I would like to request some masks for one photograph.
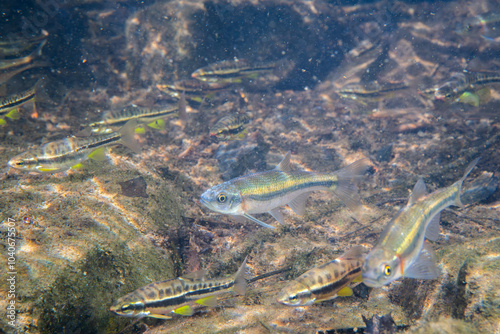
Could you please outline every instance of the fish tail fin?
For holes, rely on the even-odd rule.
[[[353,163],[334,173],[333,174],[337,182],[332,185],[329,190],[331,191],[345,203],[352,212],[356,213],[361,205],[361,201],[358,193],[357,184],[369,166],[369,159],[365,158]]]
[[[246,264],[248,256],[244,259],[244,260],[242,264],[239,268],[235,275],[234,287],[233,290],[239,295],[244,295],[246,290],[247,282],[245,276],[246,268]]]
[[[454,184],[457,188],[457,195],[455,204],[460,207],[464,207],[464,206],[460,198],[462,189],[462,185],[464,181],[476,165],[480,158],[477,158],[471,162],[468,166],[462,178],[459,180]]]
[[[32,59],[37,58],[35,57],[40,57],[42,54],[42,50],[45,45],[47,41],[48,40],[43,40],[37,47],[28,57]]]
[[[121,143],[129,148],[136,153],[140,153],[141,151],[141,147],[139,143],[135,138],[135,130],[138,124],[137,120],[129,120],[119,131],[122,137],[121,139]]]

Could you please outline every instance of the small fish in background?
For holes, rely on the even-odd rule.
[[[137,125],[137,120],[131,120],[118,131],[108,134],[85,137],[77,137],[73,136],[45,144],[39,147],[20,154],[9,160],[8,166],[25,172],[48,173],[55,173],[81,167],[81,163],[89,158],[100,161],[105,160],[105,153],[104,148],[111,145],[121,144],[126,146],[136,153],[140,151],[140,146],[135,140],[134,135],[134,131]]]
[[[35,98],[36,93],[35,88],[37,84],[28,89],[17,93],[12,94],[8,96],[0,98],[0,126],[5,125],[6,123],[4,118],[6,117],[12,119],[19,119],[20,117],[18,108],[23,105],[29,102],[32,102],[36,113]]]
[[[184,80],[177,81],[172,84],[158,84],[156,87],[161,91],[178,100],[181,100],[182,98],[181,94],[184,93],[185,99],[191,101],[198,103],[202,103],[205,99],[214,97],[216,93],[223,91],[230,87],[231,83],[205,82],[194,79],[188,79]]]
[[[467,103],[478,107],[481,102],[489,100],[490,91],[488,85],[500,83],[500,73],[478,72],[465,72],[463,73],[456,73],[451,76],[450,79],[434,87],[423,90],[421,94],[431,100]]]
[[[277,82],[287,75],[294,68],[295,63],[289,60],[283,59],[278,61],[253,64],[244,59],[234,59],[230,60],[225,60],[208,65],[199,69],[192,73],[192,78],[205,82],[220,83],[232,83],[234,84],[249,83],[256,86],[266,86]]]
[[[336,93],[343,98],[354,100],[356,100],[362,103],[366,101],[376,101],[387,97],[391,97],[395,92],[407,89],[410,86],[404,82],[397,82],[393,83],[389,82],[384,83],[380,83],[377,81],[371,81],[366,83],[354,83],[348,84],[343,87]]]
[[[201,194],[201,203],[214,211],[235,216],[242,216],[265,227],[274,229],[275,227],[256,219],[251,215],[267,212],[283,225],[285,219],[279,208],[287,204],[296,214],[304,215],[307,198],[313,190],[330,190],[351,209],[355,212],[361,204],[357,191],[356,181],[360,179],[369,166],[366,159],[359,160],[340,170],[332,173],[321,173],[291,170],[290,161],[291,152],[288,152],[280,163],[273,170],[241,176],[213,187]]]
[[[277,299],[279,303],[290,306],[305,306],[324,301],[330,300],[340,296],[351,296],[353,292],[349,285],[352,282],[361,282],[361,271],[365,256],[363,246],[355,246],[341,256],[334,260],[312,269],[303,274],[294,280],[282,290]]]
[[[134,291],[120,298],[110,307],[110,311],[118,315],[128,317],[151,317],[161,319],[171,319],[174,315],[189,316],[193,315],[197,306],[207,306],[212,307],[217,304],[217,296],[223,293],[233,291],[240,295],[244,295],[246,287],[245,271],[246,265],[246,258],[239,269],[234,275],[222,278],[206,279],[199,277],[202,273],[196,272],[189,275],[168,280],[149,284]]]
[[[5,59],[3,58],[21,57],[27,53],[31,53],[40,43],[45,43],[45,41],[49,35],[48,31],[42,30],[40,34],[36,36],[28,38],[10,39],[0,39],[0,58]]]
[[[462,178],[449,187],[439,189],[428,195],[424,181],[420,178],[414,188],[407,205],[397,213],[395,217],[389,222],[375,246],[368,255],[362,270],[363,283],[370,287],[380,287],[400,278],[405,277],[420,279],[436,279],[439,275],[439,271],[434,262],[432,248],[424,242],[426,238],[434,242],[438,238],[440,231],[440,211],[452,205],[463,207],[461,199],[462,183],[475,166],[479,159],[475,159],[467,168]]]
[[[224,117],[217,121],[215,125],[210,129],[210,136],[216,137],[220,140],[224,141],[233,140],[240,140],[244,138],[247,132],[246,126],[250,121],[250,115],[247,113],[242,114],[236,113]]]
[[[154,129],[161,130],[165,129],[165,120],[171,117],[178,116],[181,118],[185,117],[185,110],[180,110],[178,104],[167,104],[167,105],[150,108],[131,105],[119,110],[111,111],[105,113],[102,120],[88,125],[92,128],[92,132],[99,133],[109,133],[113,131],[108,127],[120,126],[131,120],[136,120],[138,125],[135,131],[137,133],[144,133],[144,128],[140,126],[145,125]]]
[[[489,12],[465,19],[461,25],[454,31],[461,35],[468,35],[472,34],[477,33],[481,34],[481,36],[485,36],[489,31],[493,24],[500,22],[500,14],[493,12]],[[493,26],[493,30],[495,30]]]

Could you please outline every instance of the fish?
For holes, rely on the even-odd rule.
[[[466,72],[462,73],[456,73],[452,75],[450,79],[441,84],[436,87],[430,88],[423,91],[423,95],[431,99],[443,101],[452,99],[456,102],[459,102],[460,97],[464,98],[463,94],[468,91],[478,90],[487,85],[496,83],[500,83],[500,73],[478,72]]]
[[[227,140],[240,139],[244,138],[245,134],[247,133],[246,126],[249,122],[250,118],[248,114],[242,114],[238,113],[226,116],[217,121],[215,125],[210,129],[210,136],[214,136],[221,140]]]
[[[19,119],[19,115],[18,108],[22,105],[31,101],[34,103],[36,85],[24,91],[7,96],[0,99],[0,125],[5,125],[6,123],[4,117],[7,117],[13,119]]]
[[[328,190],[332,192],[348,206],[351,210],[356,211],[360,204],[355,181],[362,177],[368,166],[366,159],[361,159],[338,171],[331,173],[322,173],[302,171],[292,171],[290,165],[290,150],[278,165],[273,170],[246,175],[225,182],[209,189],[202,194],[200,202],[213,211],[234,216],[242,216],[264,227],[272,229],[276,228],[257,219],[251,215],[267,212],[273,216],[279,223],[284,224],[284,217],[278,208],[287,204],[294,212],[300,215],[304,215],[306,202],[310,192],[318,190]]]
[[[361,282],[361,269],[363,265],[365,256],[363,246],[355,246],[345,253],[336,259],[309,270],[297,278],[285,287],[280,293],[277,299],[279,303],[290,306],[305,306],[324,301],[330,300],[340,296],[351,296],[353,292],[349,285],[352,282]]]
[[[295,64],[292,62],[287,60],[283,60],[275,62],[269,62],[252,64],[248,61],[244,59],[234,59],[230,60],[224,60],[198,69],[191,74],[192,78],[205,82],[220,83],[241,83],[245,80],[251,80],[270,76],[274,77],[269,81],[277,81],[291,70]]]
[[[362,276],[364,284],[370,287],[380,287],[388,284],[402,277],[421,279],[436,279],[439,275],[439,271],[434,262],[433,258],[434,254],[432,249],[425,239],[434,241],[438,238],[440,231],[439,221],[441,210],[453,205],[462,207],[461,192],[463,182],[480,159],[476,159],[470,163],[461,179],[448,187],[439,189],[427,195],[427,190],[423,179],[418,180],[411,194],[407,205],[399,211],[396,215],[388,224],[376,244],[367,256],[362,271]]]
[[[194,79],[183,80],[177,81],[172,84],[158,84],[157,88],[161,91],[176,99],[181,100],[181,94],[184,93],[186,99],[195,102],[200,103],[206,98],[213,98],[216,93],[224,90],[231,86],[231,83],[207,82],[201,81]]]
[[[217,301],[217,295],[227,292],[233,291],[240,295],[244,295],[246,287],[245,271],[246,265],[246,258],[239,269],[234,275],[222,278],[206,279],[198,277],[201,273],[197,272],[186,276],[163,281],[151,283],[132,292],[116,300],[110,308],[110,311],[117,315],[128,317],[149,317],[161,319],[171,319],[173,315],[191,316],[194,312],[193,307],[197,305],[208,306],[215,306]]]
[[[473,32],[483,31],[483,33],[487,33],[488,25],[500,22],[500,14],[493,12],[489,12],[487,13],[481,14],[464,20],[462,24],[455,30],[459,34],[464,34],[462,35],[470,34]]]
[[[104,148],[111,145],[122,144],[128,147],[136,153],[140,151],[140,147],[134,138],[134,131],[137,124],[135,120],[131,120],[118,131],[108,134],[85,137],[77,137],[73,136],[47,143],[37,148],[29,150],[14,157],[7,162],[8,166],[25,172],[48,173],[55,173],[65,171],[72,168],[77,168],[81,167],[81,163],[89,158],[100,161],[105,159],[105,155]]]
[[[30,63],[38,57],[41,56],[42,50],[47,40],[43,40],[39,45],[33,52],[26,56],[18,58],[8,59],[0,59],[0,70],[6,70],[11,69],[25,65]]]
[[[389,95],[394,92],[406,89],[410,86],[404,82],[390,83],[388,82],[384,83],[380,83],[377,81],[371,81],[366,83],[353,83],[346,85],[339,90],[337,94],[344,98],[355,100],[361,100],[365,99],[370,100],[376,100],[384,97]]]
[[[102,120],[88,125],[92,128],[92,132],[102,133],[103,132],[110,132],[108,128],[110,126],[119,126],[124,124],[131,120],[137,120],[138,125],[146,124],[148,126],[155,129],[161,130],[165,128],[165,119],[174,116],[184,117],[185,110],[180,110],[177,104],[169,104],[164,106],[151,108],[141,107],[136,105],[132,105],[122,109],[105,113]]]
[[[0,58],[7,58],[21,55],[21,54],[29,52],[38,45],[48,38],[49,33],[43,29],[41,34],[33,37],[28,38],[24,38],[8,39],[0,40]]]

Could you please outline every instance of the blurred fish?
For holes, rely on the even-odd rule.
[[[171,104],[160,107],[149,108],[132,105],[122,109],[105,113],[102,120],[100,121],[89,124],[93,132],[101,133],[106,132],[112,132],[107,128],[110,126],[117,126],[122,125],[131,120],[136,120],[138,125],[144,124],[152,128],[160,130],[165,129],[165,119],[174,116],[184,117],[185,109],[181,111],[177,104]]]
[[[449,80],[435,87],[427,89],[422,92],[423,95],[431,99],[439,100],[443,101],[453,99],[454,102],[460,102],[455,99],[462,97],[465,98],[464,93],[468,91],[475,91],[479,90],[485,86],[496,83],[500,83],[500,73],[474,72],[466,72],[464,73],[454,73]]]
[[[257,79],[261,77],[271,75],[276,76],[278,80],[290,70],[294,66],[293,62],[287,60],[283,60],[275,62],[270,62],[255,64],[251,64],[247,61],[243,59],[234,59],[232,60],[224,60],[201,68],[192,73],[192,77],[200,81],[222,83],[241,83],[247,79]]]
[[[136,290],[120,298],[110,307],[110,311],[118,315],[129,317],[151,317],[161,319],[171,319],[173,314],[185,316],[191,316],[194,312],[193,308],[196,304],[204,306],[215,306],[217,301],[216,296],[222,293],[234,290],[237,294],[241,295],[245,294],[246,284],[245,276],[246,258],[237,272],[233,275],[229,277],[210,279],[197,278],[197,272],[190,275],[164,281],[152,283]]]
[[[18,155],[13,158],[8,162],[8,166],[26,172],[49,173],[54,173],[80,167],[82,162],[90,158],[96,160],[105,160],[104,147],[111,145],[122,144],[128,147],[135,152],[141,151],[139,145],[134,138],[134,131],[137,124],[135,120],[130,121],[118,131],[109,134],[86,137],[76,137],[74,136],[48,143],[41,146]]]
[[[30,63],[38,57],[41,56],[43,46],[45,45],[46,41],[47,40],[43,40],[39,45],[32,53],[24,57],[11,59],[0,59],[0,70],[4,70],[16,68]]]
[[[341,88],[337,93],[339,95],[343,98],[346,98],[354,100],[359,100],[361,103],[365,100],[377,100],[389,96],[395,92],[406,89],[409,87],[405,82],[389,83],[380,83],[377,81],[372,81],[365,83],[355,83],[349,84]]]
[[[380,287],[398,279],[403,276],[411,278],[424,279],[433,279],[438,277],[439,272],[433,261],[433,252],[429,245],[424,243],[425,238],[435,242],[440,232],[439,220],[441,211],[451,205],[463,206],[460,198],[461,194],[462,183],[475,166],[479,159],[475,159],[467,168],[462,178],[449,187],[437,190],[427,196],[427,190],[424,181],[421,179],[416,183],[408,203],[389,223],[380,237],[376,245],[368,255],[362,270],[363,282],[370,287]]]
[[[229,140],[240,139],[244,138],[245,134],[247,133],[246,126],[249,122],[250,118],[248,114],[241,114],[237,113],[226,116],[220,119],[210,130],[210,135],[216,137],[221,140]]]
[[[224,90],[230,87],[230,83],[209,82],[205,82],[193,79],[188,79],[174,82],[174,84],[170,85],[163,84],[163,85],[158,84],[157,87],[159,90],[167,94],[176,99],[181,100],[181,94],[184,93],[186,99],[195,102],[200,103],[206,98],[213,98],[216,93]]]
[[[467,19],[463,21],[462,25],[456,31],[457,33],[462,34],[470,34],[474,32],[482,32],[483,34],[488,32],[488,26],[491,26],[492,24],[500,22],[500,14],[493,12],[489,12],[487,13],[481,14]]]
[[[251,174],[233,179],[211,188],[201,195],[201,202],[210,209],[220,213],[238,216],[242,216],[267,228],[276,228],[253,217],[252,214],[268,212],[280,223],[284,223],[284,217],[278,208],[287,204],[296,214],[304,215],[306,201],[311,192],[317,190],[330,190],[350,208],[355,211],[360,205],[360,200],[357,194],[357,188],[354,181],[362,177],[368,166],[366,159],[360,160],[334,173],[321,173],[301,171],[292,171],[290,165],[290,153],[289,151],[275,169],[269,171]]]
[[[0,58],[7,58],[21,55],[24,53],[30,52],[33,49],[38,45],[46,40],[48,36],[48,32],[43,29],[40,35],[29,38],[21,38],[14,40],[0,40]]]
[[[290,306],[304,306],[319,302],[333,299],[339,296],[351,296],[353,292],[348,285],[354,281],[361,282],[361,269],[363,265],[365,256],[363,253],[365,249],[361,246],[355,246],[335,260],[326,263],[310,270],[300,276],[284,288],[279,295],[277,301],[282,304]]]
[[[13,119],[19,119],[19,115],[18,108],[22,105],[31,101],[34,103],[36,85],[24,91],[10,95],[6,97],[0,98],[0,126],[6,124],[4,117],[7,117]]]

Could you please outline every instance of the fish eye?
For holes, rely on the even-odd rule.
[[[384,273],[386,276],[390,276],[390,275],[392,271],[390,266],[389,265],[385,265],[384,269]]]
[[[289,297],[289,300],[293,302],[297,300],[297,295],[293,295]]]
[[[225,203],[227,199],[227,195],[223,193],[220,193],[219,195],[218,193],[217,200],[220,203]]]

